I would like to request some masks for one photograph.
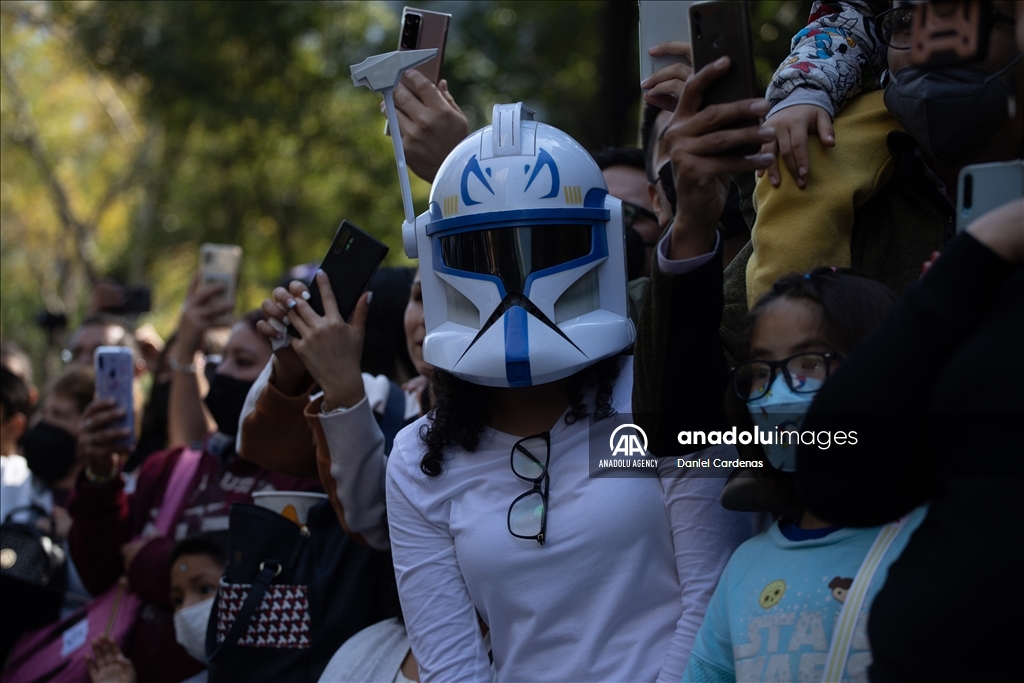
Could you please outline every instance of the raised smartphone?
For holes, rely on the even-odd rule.
[[[710,85],[704,94],[701,108],[764,96],[757,86],[751,29],[747,2],[737,1],[696,2],[689,7],[691,45],[695,72],[724,56],[729,56],[731,65],[726,75]],[[757,153],[761,145],[747,145],[730,150],[729,154],[745,156]],[[741,128],[760,125],[759,119],[753,118],[731,124],[728,128]]]
[[[96,396],[100,399],[112,398],[116,400],[117,406],[125,411],[125,417],[115,423],[107,425],[111,428],[127,427],[132,433],[117,444],[130,447],[134,442],[134,403],[133,399],[134,355],[130,348],[115,346],[102,346],[97,348],[94,355],[95,385]]]
[[[233,301],[236,295],[239,269],[242,255],[241,246],[205,243],[200,247],[200,284],[204,286],[215,283],[221,283],[225,285],[224,293],[219,297],[225,301]],[[230,313],[224,316],[224,322],[229,324],[231,317]]]
[[[355,307],[390,248],[345,219],[340,226],[329,250],[319,266],[328,276],[338,307],[339,312],[346,321],[350,320]],[[315,276],[309,287],[310,298],[307,303],[320,315],[324,314],[323,302]],[[291,336],[299,338],[300,334],[292,325],[287,329]]]
[[[956,232],[961,232],[974,220],[982,215],[1024,195],[1024,159],[1011,161],[971,165],[963,168],[958,177]],[[1024,215],[1021,219],[1022,230],[1024,230]]]
[[[640,81],[642,82],[661,69],[674,63],[690,63],[684,57],[671,55],[658,57],[651,56],[647,51],[652,47],[671,41],[688,41],[690,37],[688,7],[694,3],[689,1],[639,0],[639,41]]]
[[[429,79],[436,85],[439,81],[451,15],[449,14],[408,7],[403,7],[402,28],[399,41],[399,51],[422,49],[437,48],[438,52],[436,57],[414,68]],[[389,125],[385,122],[385,134],[390,135]]]

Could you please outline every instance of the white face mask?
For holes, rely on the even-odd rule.
[[[758,399],[746,403],[753,422],[762,431],[771,433],[772,443],[762,445],[769,462],[774,469],[784,472],[796,472],[796,442],[787,437],[779,437],[782,432],[801,430],[805,415],[812,402],[817,389],[821,386],[822,382],[812,378],[801,378],[805,389],[814,389],[815,393],[796,393],[789,386],[781,372],[779,372],[766,394]]]
[[[174,615],[174,623],[176,640],[191,656],[202,663],[207,664],[205,652],[206,631],[213,604],[214,596],[208,599],[177,611]]]

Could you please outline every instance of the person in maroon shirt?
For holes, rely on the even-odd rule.
[[[178,683],[204,668],[175,641],[171,600],[166,574],[173,542],[199,532],[227,535],[229,506],[236,502],[252,503],[252,493],[261,490],[321,490],[318,482],[280,475],[239,459],[234,451],[234,439],[247,390],[271,357],[270,345],[254,326],[262,318],[258,311],[249,314],[234,327],[204,401],[218,428],[203,439],[201,459],[171,528],[170,537],[161,536],[154,527],[172,471],[183,449],[176,448],[151,455],[139,469],[133,493],[128,491],[117,466],[129,455],[114,444],[128,435],[127,430],[109,426],[123,415],[111,401],[95,401],[86,409],[78,446],[88,462],[70,499],[70,514],[74,521],[69,539],[71,552],[86,587],[95,595],[105,591],[124,574],[131,590],[145,602],[125,649],[142,681]],[[227,306],[195,286],[183,308],[178,339],[199,339],[205,326],[217,323]],[[175,380],[195,389],[193,401],[200,402],[195,373],[202,363],[175,366]]]

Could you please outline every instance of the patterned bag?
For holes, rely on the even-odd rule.
[[[303,683],[316,681],[339,646],[352,634],[389,616],[382,607],[379,586],[383,571],[391,571],[389,556],[357,543],[345,535],[329,502],[323,501],[309,510],[307,526],[300,526],[271,510],[248,504],[233,504],[230,513],[229,536],[229,559],[210,618],[206,643],[210,682],[250,680]]]

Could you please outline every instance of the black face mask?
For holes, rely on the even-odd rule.
[[[247,395],[254,382],[240,380],[221,374],[215,374],[210,384],[210,389],[204,400],[221,433],[231,436],[237,435],[239,421],[245,401]]]
[[[51,485],[67,476],[75,464],[77,445],[75,436],[63,429],[47,422],[40,422],[25,433],[21,443],[26,463],[33,473],[49,485]]]
[[[924,151],[935,159],[949,165],[956,165],[972,153],[980,151],[990,139],[995,128],[1008,118],[1010,108],[1007,101],[1013,98],[1014,91],[999,77],[1021,60],[1019,55],[999,71],[993,73],[969,64],[960,64],[937,68],[907,67],[892,75],[884,90],[884,103],[889,111]]]

